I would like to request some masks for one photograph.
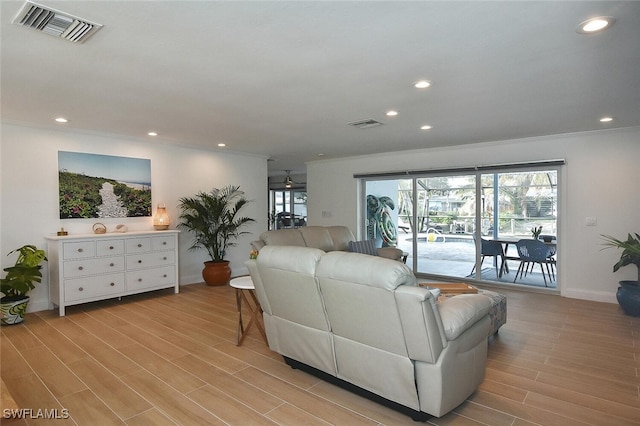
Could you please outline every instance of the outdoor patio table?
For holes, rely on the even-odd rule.
[[[508,249],[510,244],[514,244],[514,246],[519,240],[527,238],[515,237],[501,237],[497,238],[487,237],[488,240],[496,241],[503,244],[504,260],[504,272],[509,273],[509,270],[507,260],[520,260],[520,256],[508,256]],[[549,242],[543,241],[548,247],[553,247],[552,252],[555,253],[557,242],[558,241],[554,240]],[[502,276],[503,270],[501,269],[499,273],[500,278]]]

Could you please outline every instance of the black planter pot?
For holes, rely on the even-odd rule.
[[[625,314],[631,316],[640,317],[640,286],[638,281],[619,281],[620,286],[616,294],[617,299]]]

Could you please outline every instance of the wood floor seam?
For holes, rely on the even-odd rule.
[[[111,424],[171,426],[256,424],[415,425],[409,417],[286,366],[281,357],[272,352],[253,328],[241,346],[235,346],[237,316],[234,291],[229,287],[210,287],[200,284],[182,287],[179,295],[163,290],[147,294],[68,307],[66,317],[59,317],[56,310],[29,313],[24,324],[0,329],[2,360],[0,372],[17,402],[24,408],[71,408],[70,419],[60,423],[78,425]],[[430,419],[426,424],[438,426],[465,425],[515,426],[538,425],[640,425],[640,319],[625,316],[616,304],[567,299],[556,295],[497,289],[507,296],[508,319],[497,335],[489,338],[487,368],[484,382],[465,402],[443,417]]]

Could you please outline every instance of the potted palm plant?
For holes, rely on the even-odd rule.
[[[618,302],[627,315],[636,316],[640,316],[640,234],[637,233],[633,234],[629,233],[627,240],[620,240],[610,236],[603,235],[605,242],[605,248],[617,248],[623,250],[619,261],[613,267],[613,272],[617,272],[621,267],[634,264],[638,271],[638,279],[634,281],[632,280],[619,281],[620,286],[616,294]]]
[[[0,292],[4,293],[0,301],[0,307],[2,314],[2,324],[6,325],[22,323],[29,299],[28,292],[34,288],[36,283],[40,283],[42,278],[41,263],[47,260],[45,251],[39,249],[33,245],[24,245],[23,247],[10,251],[8,256],[14,253],[19,253],[14,266],[2,269],[6,272],[6,276],[0,280]]]
[[[215,188],[209,192],[200,192],[192,197],[184,197],[179,200],[180,214],[178,228],[189,231],[193,234],[193,242],[189,250],[205,249],[208,253],[211,260],[205,262],[205,266],[202,273],[204,281],[209,285],[225,285],[230,280],[231,270],[225,257],[228,248],[236,244],[235,240],[241,235],[246,234],[241,228],[248,223],[255,220],[251,218],[242,216],[238,212],[251,201],[244,197],[244,192],[240,190],[238,186],[229,185],[220,189]]]

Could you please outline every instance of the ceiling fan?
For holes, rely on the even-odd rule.
[[[288,188],[292,188],[294,182],[292,180],[290,176],[290,174],[291,170],[285,170],[286,174],[286,178],[285,178],[283,183],[284,183],[285,188],[290,189]]]
[[[291,170],[283,170],[286,172],[286,176],[282,182],[282,186],[283,185],[285,189],[306,190],[306,182],[297,181],[292,179],[291,174]]]

